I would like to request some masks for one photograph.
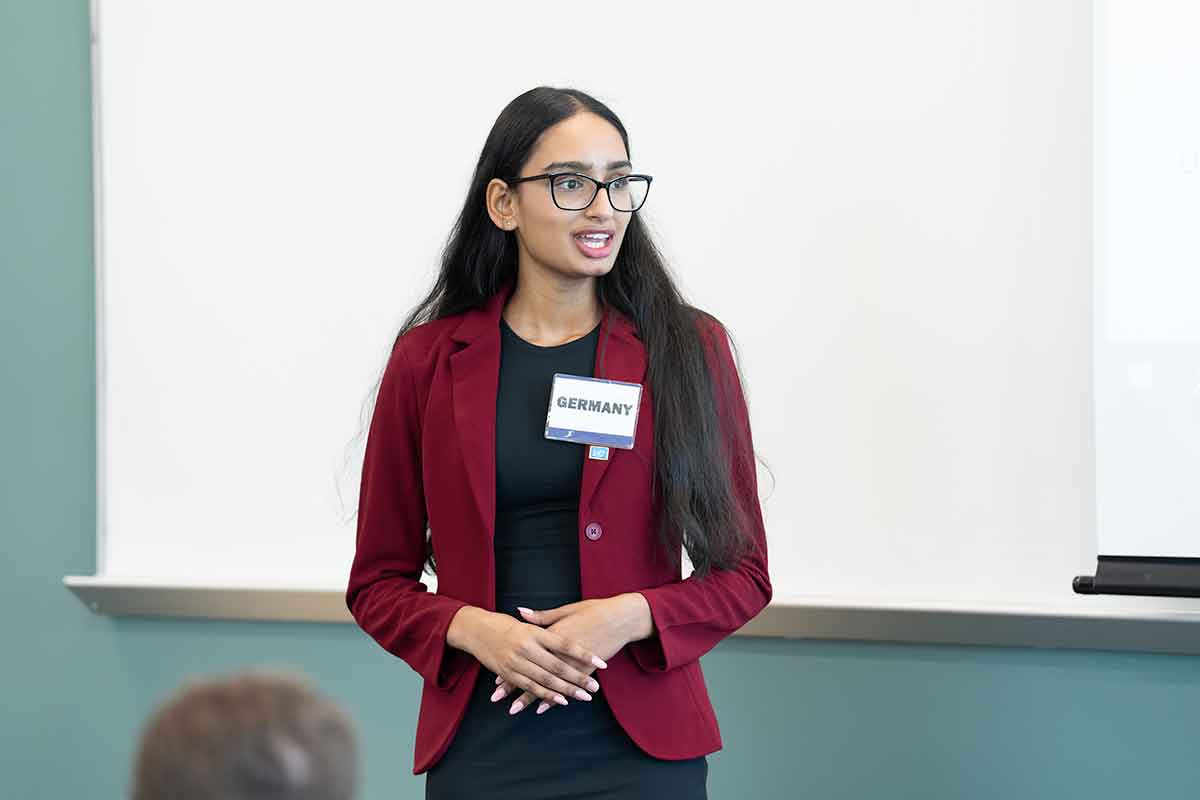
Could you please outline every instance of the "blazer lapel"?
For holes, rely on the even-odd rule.
[[[466,471],[469,488],[467,499],[476,506],[489,542],[494,539],[496,502],[496,418],[501,348],[499,322],[504,307],[515,288],[515,277],[509,277],[481,307],[467,311],[450,336],[466,346],[450,354],[453,413],[457,442]],[[612,306],[607,306],[602,320],[593,376],[643,384],[647,365],[644,345],[636,335],[636,328],[626,316]],[[584,459],[579,502],[582,509],[587,507],[611,460],[622,451],[613,449],[608,460]]]

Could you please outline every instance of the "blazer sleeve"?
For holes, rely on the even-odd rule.
[[[359,626],[387,651],[403,660],[437,689],[450,689],[471,663],[473,655],[446,644],[446,635],[454,614],[468,603],[445,595],[430,592],[419,579],[424,563],[427,520],[420,456],[420,422],[413,375],[402,337],[392,352],[382,377],[365,448],[360,488],[355,551],[346,592],[346,604]]]
[[[639,591],[649,604],[654,630],[649,638],[630,642],[628,646],[637,665],[647,672],[665,672],[697,660],[727,636],[755,617],[770,601],[773,593],[768,571],[766,535],[757,490],[756,466],[747,406],[724,327],[711,323],[709,337],[714,340],[709,358],[716,388],[717,409],[726,451],[730,458],[734,491],[744,511],[743,517],[749,526],[753,546],[734,569],[722,570],[713,568],[703,580],[694,576]]]

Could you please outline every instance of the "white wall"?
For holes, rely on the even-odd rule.
[[[1200,557],[1200,334],[1200,118],[1200,108],[1192,99],[1200,88],[1200,54],[1195,37],[1200,28],[1200,7],[1184,0],[1137,1],[1100,3],[1096,19],[1095,80],[1095,368],[1098,549],[1105,555]]]
[[[611,3],[601,10],[557,4],[414,7],[392,4],[101,3],[99,26],[101,211],[101,565],[109,575],[332,587],[343,585],[352,552],[360,445],[343,460],[399,322],[426,288],[486,133],[504,103],[535,84],[578,86],[611,104],[630,129],[635,167],[656,177],[645,211],[690,298],[727,322],[740,349],[757,446],[775,476],[760,470],[777,604],[823,596],[845,601],[1067,608],[1198,606],[1179,600],[1072,595],[1071,577],[1094,570],[1097,555],[1092,418],[1091,9],[1087,2],[870,2],[677,6]],[[553,48],[545,37],[552,18],[566,45]]]

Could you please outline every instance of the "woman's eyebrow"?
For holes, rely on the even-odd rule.
[[[550,170],[558,168],[562,168],[586,171],[592,169],[592,164],[578,161],[561,161],[548,164],[543,169]],[[610,171],[615,169],[632,166],[628,160],[617,161],[609,162],[607,167]]]

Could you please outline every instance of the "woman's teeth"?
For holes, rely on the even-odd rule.
[[[581,241],[590,248],[597,249],[602,249],[608,242],[610,237],[606,235],[599,235],[595,236],[587,235],[581,235],[574,237]]]

